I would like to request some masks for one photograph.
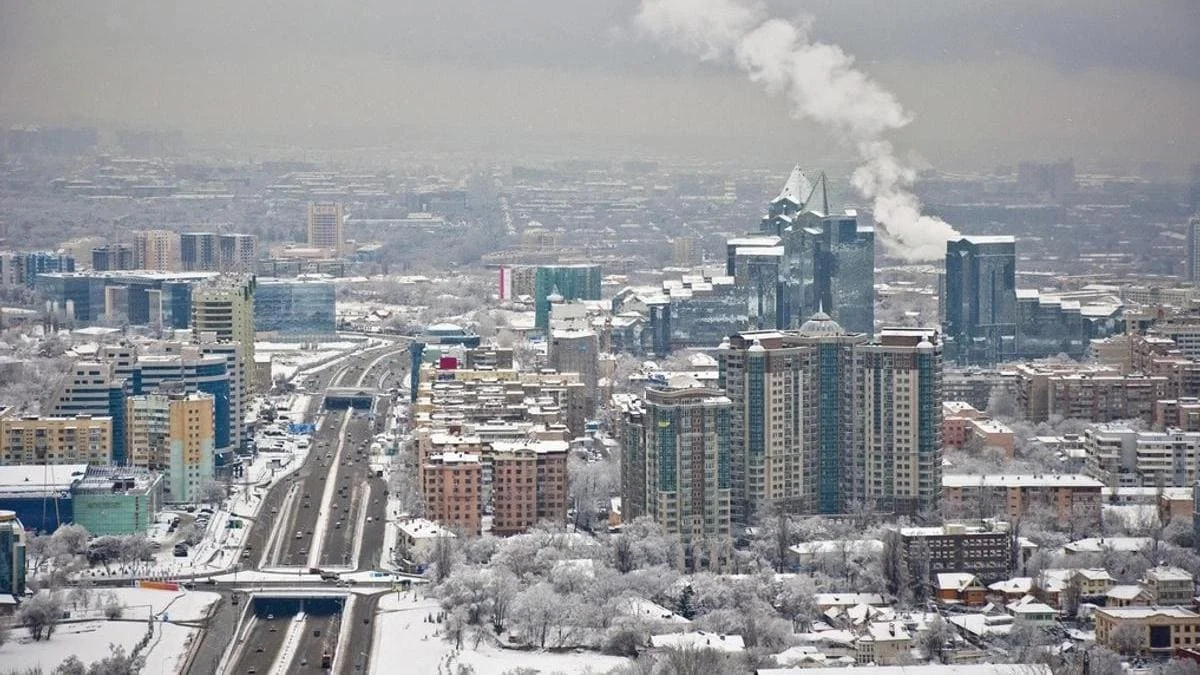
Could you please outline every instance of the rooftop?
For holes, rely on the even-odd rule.
[[[0,466],[0,492],[8,493],[17,492],[40,492],[44,491],[63,492],[84,478],[87,471],[88,464],[64,464],[60,465],[24,465]]]

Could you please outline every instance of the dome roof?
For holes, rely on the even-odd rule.
[[[801,325],[798,332],[801,337],[828,337],[845,335],[843,328],[822,310],[818,310],[808,321]]]

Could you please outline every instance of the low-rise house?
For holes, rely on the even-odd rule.
[[[1113,608],[1105,607],[1095,609],[1096,643],[1123,653],[1149,653],[1157,655],[1169,655],[1176,649],[1194,647],[1200,643],[1200,615],[1184,607],[1127,607]],[[1130,643],[1136,641],[1136,647]]]
[[[907,659],[911,649],[912,639],[904,625],[896,622],[875,622],[867,625],[864,633],[856,642],[856,659],[859,664],[891,665]]]
[[[942,603],[957,603],[969,606],[983,606],[986,602],[986,589],[975,575],[967,573],[943,573],[936,576],[936,598]]]
[[[1030,595],[1020,600],[1007,605],[1007,610],[1013,617],[1015,627],[1043,628],[1054,624],[1057,613],[1054,608],[1044,603],[1037,601]]]
[[[1105,595],[1105,607],[1114,607],[1144,606],[1150,604],[1148,595],[1143,587],[1138,584],[1119,584],[1111,587]]]
[[[1001,595],[1004,602],[1009,602],[1021,599],[1023,597],[1032,593],[1034,589],[1033,577],[1015,577],[1010,579],[999,581],[989,585],[988,588],[991,592]]]
[[[1145,588],[1152,604],[1163,605],[1192,605],[1195,594],[1195,586],[1192,574],[1180,568],[1169,566],[1159,566],[1146,571],[1140,584]]]
[[[874,593],[815,593],[814,598],[815,603],[820,611],[823,612],[833,607],[847,608],[862,604],[878,607],[886,607],[890,604],[882,594]]]

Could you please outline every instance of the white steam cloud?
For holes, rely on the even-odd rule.
[[[872,200],[875,220],[884,228],[884,241],[892,253],[911,261],[935,260],[945,255],[945,243],[959,233],[943,220],[921,214],[919,199],[909,191],[917,172],[898,160],[886,135],[912,121],[894,96],[854,66],[854,59],[839,47],[809,40],[810,20],[797,23],[765,17],[760,4],[736,0],[643,0],[636,24],[650,36],[708,60],[732,58],[754,81],[760,83],[771,93],[787,96],[793,117],[814,121],[830,129],[843,142],[856,151],[863,163],[852,173],[852,184],[864,197]]]

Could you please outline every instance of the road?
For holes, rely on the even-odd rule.
[[[375,411],[309,410],[307,421],[325,414],[302,466],[287,479],[275,484],[266,494],[260,513],[251,526],[241,558],[241,569],[260,567],[294,567],[299,577],[315,566],[339,569],[376,570],[385,540],[386,482],[370,472],[369,449],[374,433],[382,429],[390,401],[386,395],[378,397]],[[345,667],[364,666],[372,641],[371,623],[377,598],[360,596],[347,627],[339,618],[314,616],[306,618],[306,635],[287,672],[320,672],[322,651],[337,643],[340,630],[349,633],[342,641],[365,656],[344,659]],[[335,367],[306,378],[308,390],[318,394],[328,387],[366,387],[383,389],[399,384],[407,371],[409,358],[405,345],[392,345],[385,348],[364,352]],[[291,617],[258,618],[246,643],[246,649],[228,673],[269,672],[278,655]],[[232,636],[229,624],[209,624],[189,671],[195,673],[212,672],[212,656],[228,648]],[[234,608],[222,607],[223,623]],[[313,629],[322,631],[320,640],[311,638]],[[322,511],[330,515],[323,524],[318,521]],[[314,395],[315,406],[322,398]]]

